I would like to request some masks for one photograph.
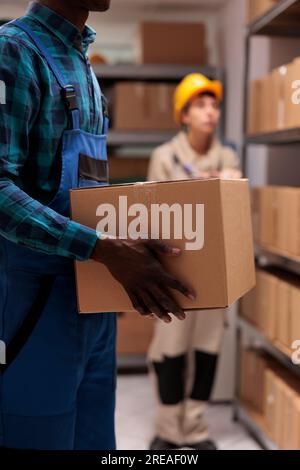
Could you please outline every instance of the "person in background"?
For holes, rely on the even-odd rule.
[[[187,447],[199,450],[217,450],[216,444],[210,439],[207,425],[202,414],[211,395],[224,328],[225,319],[224,310],[186,311],[186,319],[183,323],[175,322],[167,327],[162,323],[156,323],[154,336],[149,351],[149,362],[151,375],[154,380],[158,403],[156,413],[155,436],[150,446],[151,450],[164,450]],[[221,112],[220,106],[223,92],[221,82],[212,81],[200,74],[190,74],[180,83],[175,92],[174,102],[176,123],[181,127],[180,132],[169,142],[156,149],[151,158],[148,176],[150,181],[177,180],[191,178],[241,178],[238,157],[232,149],[222,145],[216,134]]]

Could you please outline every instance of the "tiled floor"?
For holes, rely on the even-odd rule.
[[[153,415],[154,401],[150,383],[146,376],[120,376],[118,382],[117,423],[117,428],[118,450],[142,450],[147,449],[153,434]],[[225,450],[259,450],[260,448],[257,444],[240,425],[231,421],[232,410],[231,406],[216,405],[210,406],[207,412],[207,421],[209,422],[212,436],[217,442],[220,449]]]

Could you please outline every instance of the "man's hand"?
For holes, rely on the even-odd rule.
[[[193,292],[165,271],[158,259],[157,255],[176,256],[180,255],[181,251],[157,240],[126,240],[107,237],[98,241],[92,256],[95,261],[105,264],[115,279],[119,281],[125,289],[135,309],[142,315],[147,316],[153,314],[169,324],[172,320],[169,314],[171,313],[181,320],[185,320],[185,313],[173,298],[169,290],[170,288],[178,291],[190,299],[194,300],[195,296]]]

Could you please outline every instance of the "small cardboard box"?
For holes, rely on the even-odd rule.
[[[248,0],[248,16],[247,20],[249,24],[250,23],[254,21],[264,14],[269,10],[275,6],[280,0]]]
[[[167,131],[176,129],[176,124],[174,120],[173,109],[173,97],[175,90],[175,86],[161,83],[157,84],[148,84],[140,82],[136,83],[128,82],[130,83],[120,83],[115,86],[114,111],[114,128],[121,131],[132,131],[143,130],[147,131],[156,130]]]
[[[287,66],[282,66],[273,70],[271,74],[271,95],[272,97],[269,104],[271,112],[271,131],[283,130],[285,127],[285,80],[287,72]]]
[[[262,114],[261,110],[262,94],[262,80],[258,79],[251,81],[249,88],[248,116],[247,131],[249,135],[253,135],[262,132]]]
[[[299,188],[290,188],[289,193],[290,200],[289,205],[289,251],[292,255],[296,256],[300,256],[300,192]]]
[[[299,91],[300,69],[300,58],[296,58],[292,63],[288,64],[287,69],[287,73],[285,79],[285,128],[292,128],[299,127],[300,123],[300,96]]]
[[[290,338],[290,342],[289,346],[291,349],[293,341],[300,341],[300,286],[290,286],[290,313],[291,317]]]
[[[283,418],[282,429],[282,433],[281,437],[282,441],[279,443],[282,450],[298,450],[298,435],[297,431],[298,427],[298,418],[297,414],[296,401],[300,399],[296,392],[288,383],[284,383],[283,388],[283,397],[282,412]]]
[[[272,96],[272,84],[271,75],[269,74],[260,79],[261,83],[261,100],[258,104],[258,112],[261,113],[261,126],[260,131],[263,133],[267,133],[272,131],[272,118],[273,118],[271,113],[272,109],[271,104],[274,99],[274,96]]]
[[[195,289],[197,297],[193,302],[174,291],[174,296],[185,310],[193,310],[215,308],[226,308],[255,286],[255,275],[249,189],[248,180],[227,180],[211,179],[168,182],[158,182],[77,189],[71,191],[71,207],[73,220],[99,231],[118,236],[153,238],[162,239],[167,243],[182,249],[182,254],[178,257],[162,257],[161,262],[177,278]],[[124,311],[132,311],[133,307],[127,294],[123,288],[113,277],[103,264],[90,260],[76,263],[76,271],[79,313],[90,313]],[[140,234],[132,233],[133,228],[139,229]]]
[[[137,55],[138,62],[144,64],[169,64],[202,65],[206,64],[206,32],[205,25],[200,23],[143,22],[140,26]]]
[[[268,273],[260,270],[257,277],[258,281],[258,293],[259,297],[258,302],[258,325],[262,332],[271,340],[275,340],[276,318],[276,311],[278,307],[278,279],[274,276]]]

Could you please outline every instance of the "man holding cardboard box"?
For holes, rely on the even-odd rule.
[[[114,420],[116,363],[115,358],[115,314],[78,316],[73,260],[94,260],[103,264],[123,286],[137,311],[145,315],[155,314],[166,322],[171,322],[170,311],[183,320],[185,315],[167,288],[172,288],[191,298],[194,294],[164,270],[157,259],[157,254],[177,256],[180,251],[158,241],[129,241],[102,237],[96,230],[70,220],[69,189],[107,184],[106,138],[108,123],[105,101],[87,58],[87,47],[95,38],[95,32],[85,25],[89,11],[106,11],[111,0],[41,0],[32,3],[25,16],[0,29],[0,78],[6,85],[6,104],[0,105],[0,234],[0,339],[6,343],[6,364],[1,364],[0,373],[1,417],[0,447],[31,449],[67,450],[78,449],[106,450],[115,448]],[[102,285],[99,278],[97,289]]]
[[[156,436],[151,445],[151,449],[158,450],[187,446],[201,450],[215,450],[215,445],[208,437],[207,426],[203,419],[203,411],[211,393],[223,331],[224,319],[224,310],[212,309],[208,311],[191,311],[187,313],[187,318],[183,324],[173,323],[167,330],[163,324],[157,324],[149,355],[159,401],[156,420]],[[212,176],[224,178],[241,178],[237,156],[230,148],[222,146],[214,135],[220,116],[220,104],[222,97],[222,86],[220,82],[212,81],[199,74],[193,74],[186,77],[178,87],[175,93],[175,116],[177,123],[183,126],[185,131],[180,132],[172,141],[158,148],[154,153],[150,165],[149,180],[178,180],[186,178],[208,178]]]

